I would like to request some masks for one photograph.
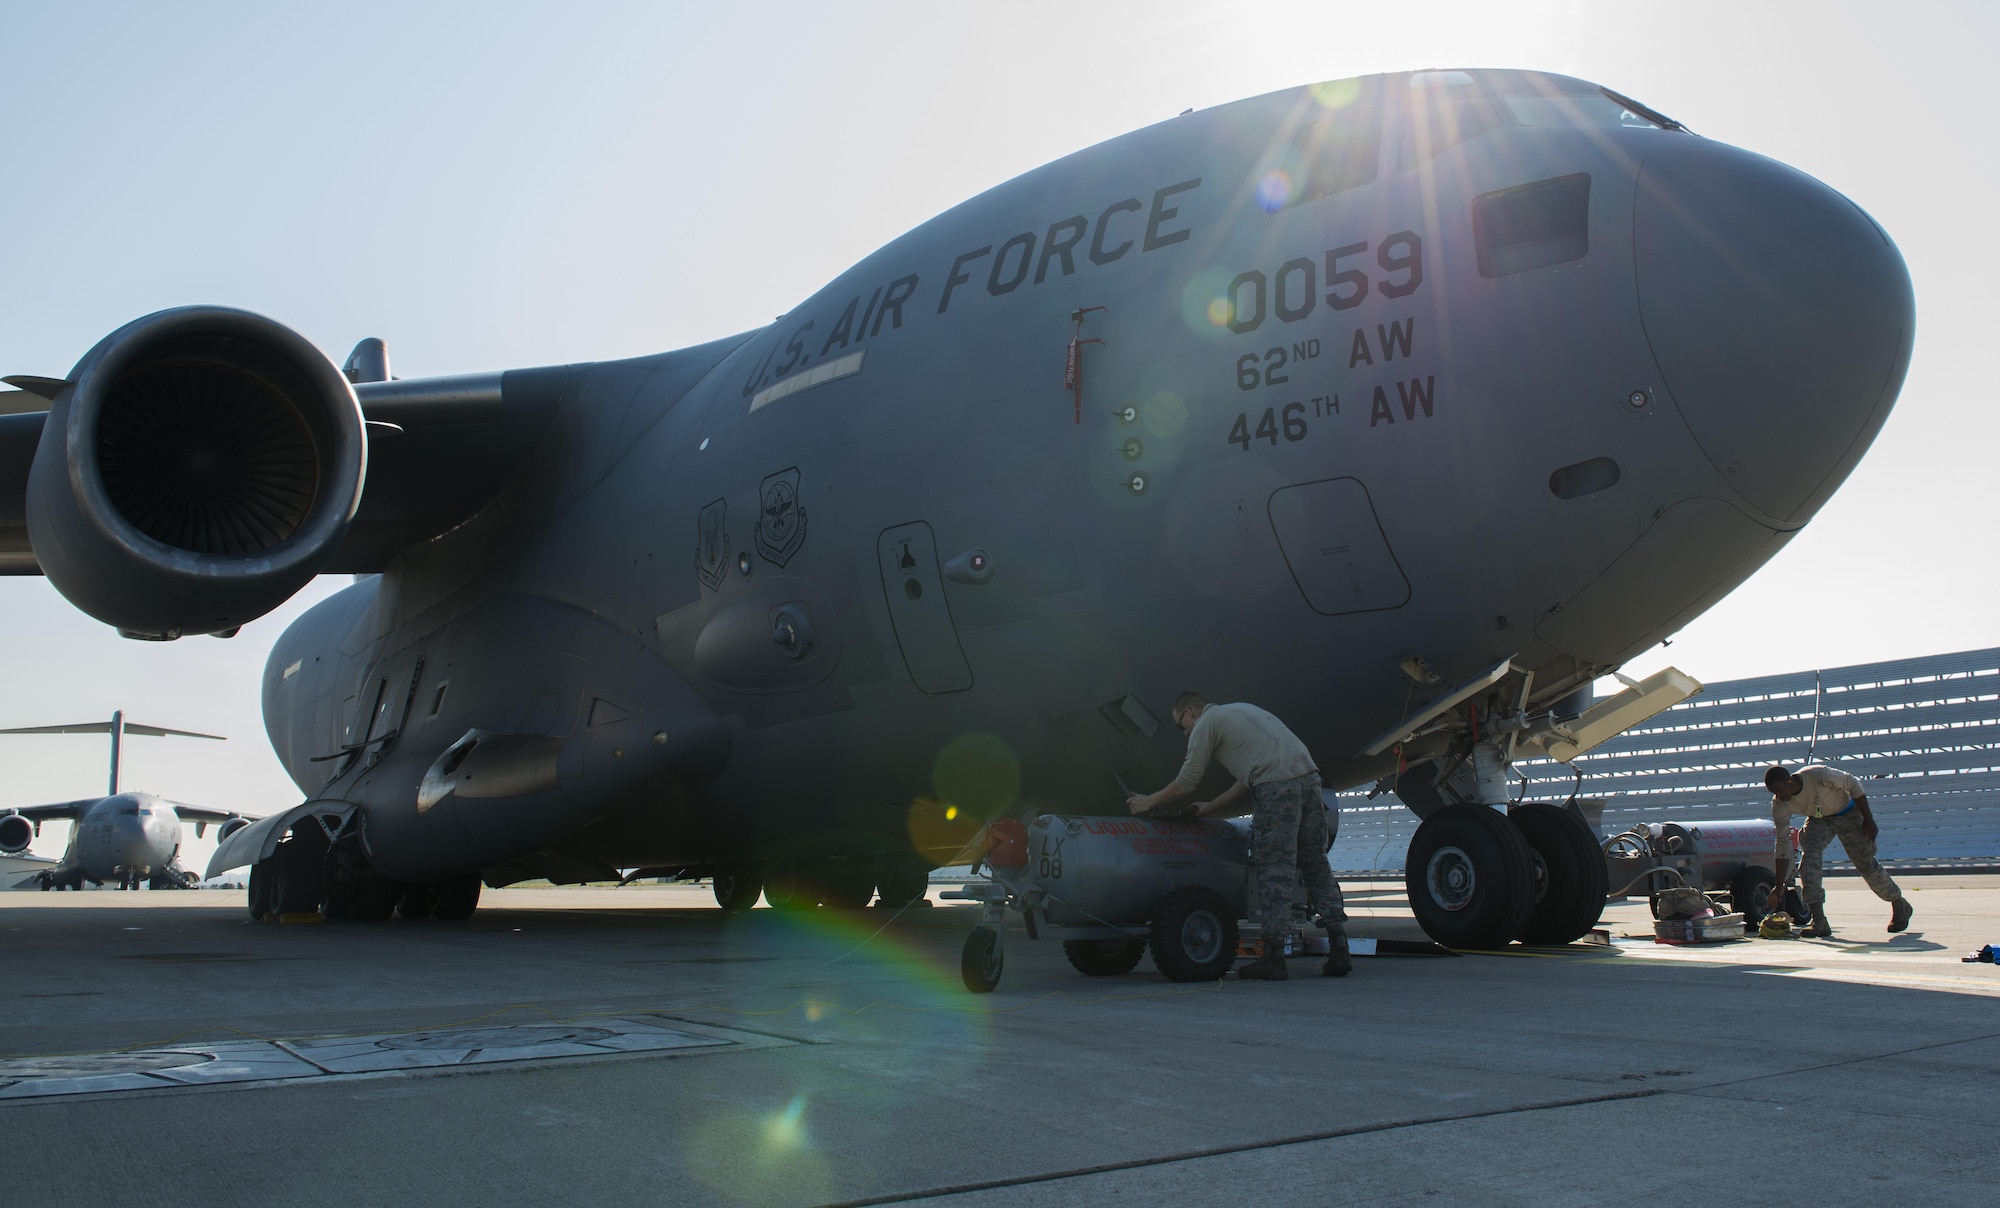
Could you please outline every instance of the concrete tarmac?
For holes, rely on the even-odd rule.
[[[1829,882],[1835,941],[1748,941],[1697,949],[1654,946],[1643,901],[1607,910],[1613,945],[1452,957],[1363,957],[1349,979],[1322,979],[1302,960],[1289,983],[1173,985],[1144,963],[1131,975],[1087,979],[1068,968],[1059,945],[1011,933],[1000,990],[974,997],[959,984],[958,951],[974,915],[968,907],[724,917],[698,887],[492,891],[469,923],[251,925],[236,893],[0,894],[0,1097],[0,1118],[11,1203],[537,1204],[621,1200],[686,1204],[1420,1203],[1587,1204],[1660,1197],[1833,1203],[1994,1202],[1993,1144],[2000,1114],[2000,968],[1957,959],[2000,936],[2000,876],[1908,877],[1916,920],[1902,937],[1883,932],[1888,910],[1851,877]],[[143,1062],[143,1051],[237,1045],[311,1054],[299,1041],[358,1037],[455,1064],[370,1073],[72,1094],[33,1093],[36,1074]],[[506,1024],[560,1040],[645,1027],[690,1047],[506,1061]],[[1417,938],[1398,885],[1350,885],[1355,935]]]

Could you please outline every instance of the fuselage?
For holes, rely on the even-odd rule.
[[[1286,91],[1171,120],[1074,154],[987,191],[882,248],[764,330],[652,358],[570,367],[557,420],[528,466],[484,512],[305,614],[273,649],[264,690],[271,740],[303,791],[358,807],[371,857],[387,874],[416,880],[507,866],[543,852],[616,867],[893,848],[932,805],[972,815],[1119,810],[1125,785],[1158,787],[1182,756],[1167,705],[1185,687],[1270,708],[1307,741],[1330,787],[1359,783],[1386,770],[1360,748],[1426,696],[1400,666],[1414,657],[1452,681],[1511,656],[1546,702],[1676,631],[1772,556],[1844,480],[1888,414],[1908,362],[1914,310],[1900,256],[1871,220],[1834,191],[1778,163],[1665,126],[1582,82],[1501,72],[1432,72]],[[476,788],[445,766],[476,730],[504,760]]]

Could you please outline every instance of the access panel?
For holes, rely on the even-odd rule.
[[[1326,616],[1399,608],[1410,599],[1410,587],[1385,537],[1365,486],[1356,478],[1342,477],[1281,488],[1270,496],[1268,511],[1275,534],[1295,580],[1312,609]]]
[[[915,522],[886,529],[878,540],[878,561],[890,616],[906,666],[916,687],[927,693],[938,694],[970,689],[974,677],[963,653],[946,601],[932,529],[926,522]]]

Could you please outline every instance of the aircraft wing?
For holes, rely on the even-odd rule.
[[[378,572],[393,553],[455,527],[483,506],[506,484],[549,428],[572,374],[566,367],[445,378],[365,383],[357,388],[368,433],[367,471],[362,500],[344,540],[324,569],[328,573]],[[42,573],[27,532],[25,500],[29,474],[43,431],[50,400],[66,383],[45,379],[9,378],[14,385],[40,383],[30,390],[0,391],[0,574],[34,575]],[[152,733],[130,726],[127,732]]]
[[[47,726],[0,729],[0,734],[70,734],[109,733],[113,727],[109,720],[51,725]],[[220,736],[127,722],[122,725],[123,732],[128,735],[151,736],[179,736],[219,740],[226,740],[224,736]]]
[[[244,819],[255,822],[255,818],[236,812],[189,805],[177,802],[167,802],[183,821],[206,823],[215,822],[225,822],[231,819]]]
[[[394,553],[455,527],[481,508],[504,487],[547,431],[571,382],[572,370],[559,367],[437,378],[363,383],[357,387],[368,434],[368,469],[361,502],[343,543],[324,571],[331,573],[379,572]]]
[[[627,402],[632,434],[644,429],[747,338],[747,332],[658,357],[594,366],[561,366],[423,379],[388,379],[385,355],[377,344],[371,371],[383,374],[352,385],[363,417],[365,479],[352,518],[315,570],[321,573],[379,573],[398,552],[455,528],[489,505],[524,468],[543,442],[563,439],[556,416],[592,373],[614,375]],[[15,375],[0,379],[15,390],[0,390],[0,574],[40,574],[43,570],[28,537],[25,502],[30,471],[43,439],[63,440],[64,434],[43,431],[52,404],[72,388],[68,380]],[[177,310],[148,318],[171,324],[189,320]],[[271,327],[269,320],[238,316]]]
[[[13,807],[0,809],[0,815],[15,814],[25,817],[38,824],[47,820],[77,819],[102,800],[101,796],[69,802]]]

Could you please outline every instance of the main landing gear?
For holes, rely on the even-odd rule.
[[[754,908],[760,897],[776,910],[856,909],[870,905],[898,908],[926,903],[931,865],[920,856],[905,854],[876,857],[833,858],[724,864],[717,867],[712,880],[717,904],[727,913],[739,913]]]
[[[1414,915],[1427,934],[1445,946],[1462,949],[1495,949],[1516,940],[1535,945],[1565,945],[1587,934],[1599,920],[1607,892],[1607,870],[1598,842],[1582,818],[1565,807],[1527,802],[1504,813],[1488,806],[1459,804],[1438,808],[1422,822],[1407,852],[1405,882]]]
[[[396,915],[408,919],[465,920],[477,909],[483,883],[476,874],[433,884],[404,883],[381,876],[366,861],[354,836],[346,835],[331,843],[315,820],[308,819],[295,826],[290,837],[279,844],[271,856],[252,865],[247,888],[247,907],[250,920],[262,922],[301,922],[325,919],[378,924]]]

